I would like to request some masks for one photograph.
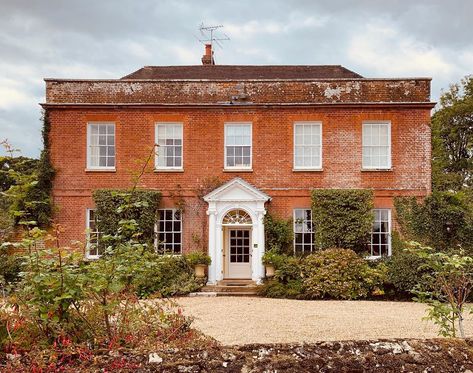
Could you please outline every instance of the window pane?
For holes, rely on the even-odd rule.
[[[160,209],[158,215],[160,220],[158,224],[156,224],[158,241],[157,248],[158,253],[165,254],[180,254],[181,252],[182,229],[181,212],[177,209]]]
[[[319,168],[321,165],[320,152],[321,136],[320,138],[321,130],[321,124],[317,123],[295,123],[295,136],[294,143],[295,141],[294,156],[294,168]]]
[[[370,248],[371,256],[389,255],[390,239],[390,218],[389,209],[376,209],[373,211],[374,221],[371,236],[371,241]]]
[[[389,123],[382,123],[366,124],[363,124],[363,147],[362,156],[363,167],[372,168],[386,168],[390,167],[390,148],[389,127]]]
[[[314,228],[312,218],[312,213],[311,209],[294,209],[294,252],[302,254],[312,252],[314,249]]]
[[[225,127],[226,160],[225,167],[249,167],[251,164],[251,125],[236,125],[226,124]]]
[[[156,142],[159,146],[155,162],[156,167],[161,168],[182,168],[182,139],[183,133],[182,124],[164,123],[158,123],[156,129]]]
[[[115,167],[115,140],[114,138],[115,124],[88,124],[88,137],[89,141],[88,154],[88,167]],[[111,156],[111,160],[107,158]]]

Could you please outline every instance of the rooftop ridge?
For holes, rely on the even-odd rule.
[[[251,79],[279,79],[283,80],[300,79],[343,78],[363,78],[361,75],[340,65],[188,65],[166,66],[155,66],[149,65],[141,68],[121,78],[122,80],[143,79],[153,79],[157,80],[170,79],[216,79],[229,80],[236,79],[240,80]]]

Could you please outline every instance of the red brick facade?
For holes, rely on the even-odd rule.
[[[55,220],[66,228],[65,241],[85,239],[86,208],[93,208],[92,191],[98,188],[125,188],[131,185],[132,176],[153,149],[155,138],[155,122],[183,122],[183,172],[165,172],[147,171],[141,181],[140,187],[160,190],[163,194],[162,207],[173,207],[178,195],[190,203],[195,200],[196,191],[208,177],[217,177],[224,182],[239,176],[273,198],[266,206],[270,212],[283,217],[291,217],[293,208],[310,207],[310,191],[314,188],[370,188],[374,190],[376,207],[392,207],[393,196],[403,195],[424,196],[430,192],[431,155],[430,134],[430,81],[426,79],[392,80],[355,79],[295,80],[286,81],[264,80],[234,81],[148,80],[81,81],[47,80],[47,102],[51,123],[51,153],[53,165],[57,172],[54,182],[53,196],[57,209]],[[362,171],[362,122],[372,120],[391,121],[391,141],[392,169],[385,171]],[[322,121],[322,171],[293,171],[293,125],[295,121]],[[87,122],[108,121],[115,123],[116,149],[116,171],[86,171]],[[232,172],[224,171],[224,123],[237,121],[252,122],[252,171]],[[199,212],[188,209],[183,218],[183,250],[192,250],[192,234],[207,218],[204,204]]]

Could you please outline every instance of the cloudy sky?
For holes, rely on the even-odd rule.
[[[225,26],[224,31],[232,40],[224,43],[224,49],[216,49],[216,62],[220,64],[341,64],[367,77],[402,77],[429,76],[433,78],[432,99],[437,100],[442,89],[473,72],[473,30],[471,22],[473,11],[473,1],[469,0],[269,0],[188,0],[0,0],[0,140],[6,138],[26,155],[37,157],[41,148],[40,133],[41,126],[39,102],[44,102],[44,78],[119,78],[145,65],[176,65],[199,64],[204,47],[195,39],[199,35],[198,26],[203,22],[210,25],[221,24]]]

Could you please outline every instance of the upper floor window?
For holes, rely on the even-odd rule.
[[[161,254],[182,254],[182,214],[180,209],[159,209],[159,220],[157,224],[157,251]]]
[[[391,256],[391,209],[373,209],[374,221],[371,233],[370,248],[370,258],[377,258],[383,256]]]
[[[96,213],[94,209],[86,209],[86,227],[87,231],[86,250],[86,257],[90,259],[95,259],[100,257],[103,253],[103,247],[101,246],[99,241],[100,237],[100,233],[98,229],[98,221]]]
[[[314,226],[312,218],[312,209],[294,209],[294,254],[303,254],[310,253],[314,251]]]
[[[251,123],[227,123],[225,126],[225,169],[251,169],[252,165],[252,127]]]
[[[296,122],[294,125],[294,169],[320,169],[322,166],[322,124],[319,122]]]
[[[391,169],[391,139],[390,122],[363,122],[362,146],[363,150],[362,161],[362,167],[365,169]]]
[[[155,165],[156,169],[183,169],[183,128],[182,123],[157,123],[155,133],[155,141],[158,146],[157,152],[157,156],[155,160]]]
[[[115,169],[115,123],[88,123],[87,130],[87,169]]]

